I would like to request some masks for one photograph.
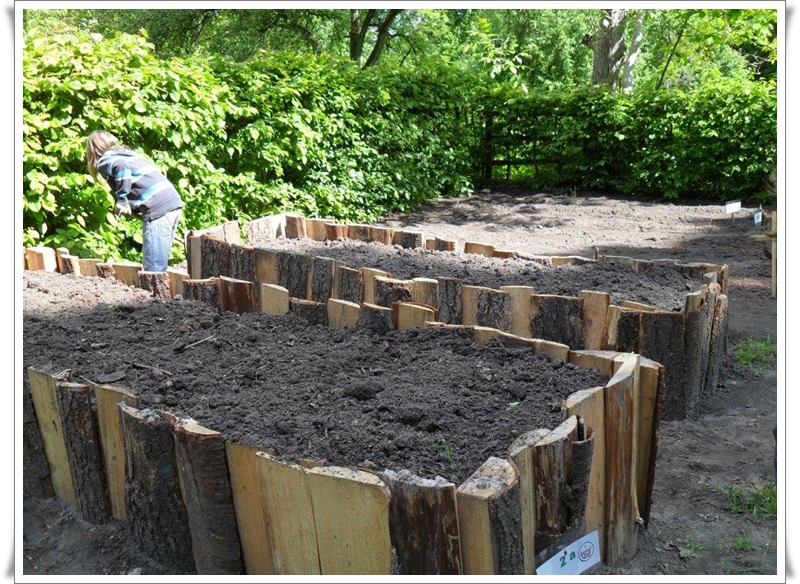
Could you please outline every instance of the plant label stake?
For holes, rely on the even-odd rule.
[[[576,575],[582,573],[600,561],[600,553],[598,531],[595,530],[566,547],[553,556],[536,569],[536,575]]]
[[[741,209],[741,200],[733,200],[735,201],[730,201],[726,203],[726,213],[729,213],[731,216],[732,223],[734,218],[734,213]]]

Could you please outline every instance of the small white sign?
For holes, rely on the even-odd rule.
[[[596,530],[571,544],[550,558],[536,570],[536,575],[575,575],[580,574],[600,561],[600,553],[598,531]]]
[[[741,209],[741,203],[740,199],[735,201],[731,201],[726,203],[726,213],[732,214]]]
[[[754,223],[757,224],[761,224],[762,220],[762,211],[757,211],[754,215]]]

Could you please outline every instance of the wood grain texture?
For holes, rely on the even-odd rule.
[[[62,426],[61,417],[56,391],[57,378],[30,366],[27,371],[30,383],[31,395],[37,420],[39,425],[45,453],[50,469],[51,483],[55,496],[72,503],[76,503],[76,496],[71,473]]]
[[[387,575],[391,573],[392,551],[389,522],[389,507],[391,495],[388,487],[374,474],[348,468],[330,466],[313,468],[308,471],[308,481],[313,507],[321,574],[329,575]]]
[[[124,492],[125,480],[125,452],[121,418],[118,404],[121,402],[127,405],[138,408],[139,398],[129,390],[122,387],[107,385],[94,385],[93,387],[97,411],[98,427],[105,468],[111,514],[114,519],[124,521],[127,517]]]

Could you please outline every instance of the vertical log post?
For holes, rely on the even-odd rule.
[[[392,551],[389,524],[390,490],[377,476],[362,471],[339,467],[330,466],[313,468],[308,471],[309,488],[312,500],[319,553],[320,570],[322,574],[344,574],[387,575],[391,573]]]
[[[584,337],[581,298],[553,295],[544,295],[534,294],[532,300],[532,315],[531,322],[532,336],[565,344],[574,349],[583,349],[585,344]]]
[[[585,514],[585,530],[588,534],[597,529],[600,549],[600,557],[605,559],[606,539],[606,478],[605,399],[605,387],[597,387],[577,391],[566,399],[563,408],[566,416],[577,416],[586,426],[591,428],[593,432],[593,445],[592,462],[586,491],[587,499]]]
[[[125,388],[106,385],[93,385],[97,408],[98,428],[105,466],[105,472],[108,491],[111,515],[115,520],[123,521],[127,519],[125,504],[125,452],[122,425],[118,404],[121,402],[133,407],[138,407],[139,403],[138,397]]]
[[[458,488],[456,494],[464,573],[470,575],[487,575],[498,574],[507,575],[522,574],[524,570],[522,539],[520,490],[518,470],[512,462],[495,457],[491,457]]]
[[[64,273],[64,267],[63,256],[69,255],[69,249],[65,247],[60,247],[55,249],[56,263],[57,271],[60,273]]]
[[[531,320],[532,318],[532,296],[535,291],[533,287],[527,286],[501,286],[499,290],[509,293],[511,298],[511,333],[524,338],[532,338]]]
[[[397,553],[397,559],[400,575],[459,575],[463,573],[456,501],[455,485],[438,476],[434,480],[421,478],[404,469],[397,473],[387,470],[379,475],[391,491],[390,517],[391,541]]]
[[[404,248],[417,248],[421,247],[424,248],[425,244],[425,238],[422,232],[403,230],[396,230],[393,235],[392,244],[400,246]]]
[[[239,314],[256,311],[256,303],[253,282],[220,276],[219,283],[220,309],[223,311],[229,311]]]
[[[462,302],[461,323],[470,326],[476,325],[493,328],[506,332],[510,332],[512,323],[511,300],[511,295],[507,292],[485,287],[461,285]]]
[[[102,524],[109,520],[110,514],[105,473],[96,420],[92,408],[90,387],[84,384],[57,382],[57,391],[65,442],[76,498],[76,504],[83,519],[94,524]]]
[[[661,413],[662,419],[684,419],[687,414],[686,402],[684,392],[685,366],[684,337],[684,329],[685,315],[681,313],[665,312],[641,312],[642,322],[639,342],[641,355],[660,363],[665,367],[664,401],[661,406]]]
[[[426,322],[436,321],[436,310],[422,304],[398,302],[393,305],[395,327],[399,332],[411,328],[418,328],[424,327]]]
[[[307,237],[306,219],[304,216],[294,213],[285,213],[285,238],[298,238]]]
[[[126,455],[126,511],[135,539],[143,551],[157,561],[171,565],[182,571],[191,573],[195,571],[187,513],[181,495],[175,456],[175,447],[169,422],[156,411],[149,409],[139,410],[120,403]]]
[[[327,231],[326,226],[335,222],[333,220],[329,219],[311,218],[313,219],[307,219],[306,225],[308,238],[309,237],[315,241],[325,241],[327,238]]]
[[[141,264],[135,263],[116,262],[112,264],[115,278],[126,285],[137,287],[139,286],[139,274],[143,269]]]
[[[640,361],[639,430],[637,449],[637,498],[639,513],[646,527],[649,523],[657,450],[657,439],[659,404],[663,389],[664,377],[664,367],[660,364],[642,357]]]
[[[263,449],[228,441],[225,444],[233,500],[245,567],[247,575],[263,575],[279,573],[273,564],[271,547],[268,539],[266,516],[260,486],[259,470],[257,464],[256,453]]]
[[[28,270],[55,272],[58,267],[55,252],[52,248],[44,247],[29,247],[25,249],[25,258]]]
[[[694,411],[700,398],[709,364],[710,345],[713,322],[714,308],[714,299],[708,290],[708,286],[704,286],[702,289],[686,296],[685,309],[684,351],[685,357],[684,395],[687,413]]]
[[[361,308],[359,304],[331,298],[327,301],[328,321],[328,325],[333,328],[338,329],[350,328],[357,325],[361,312]]]
[[[328,317],[327,304],[313,301],[293,298],[289,297],[289,310],[295,313],[314,325],[328,326]]]
[[[261,284],[261,298],[260,311],[265,314],[280,316],[289,312],[290,306],[290,299],[288,290],[281,286],[266,284]]]
[[[372,240],[385,245],[392,245],[395,233],[394,229],[376,226],[371,226],[369,230],[369,235]]]
[[[462,304],[462,282],[460,279],[451,277],[438,277],[439,287],[439,300],[438,304],[440,321],[447,324],[461,324]]]
[[[220,300],[218,278],[211,278],[200,280],[183,280],[183,299],[199,301],[208,304],[218,310],[220,310]]]
[[[363,303],[375,304],[375,277],[380,276],[380,277],[391,278],[391,274],[385,271],[363,267],[360,269],[363,280],[364,291],[363,294]]]
[[[301,253],[281,251],[277,253],[278,274],[277,275],[277,284],[286,288],[289,292],[290,297],[300,299],[306,299],[308,283],[309,273],[311,266],[311,256]]]
[[[635,504],[633,497],[635,480],[633,473],[633,445],[634,409],[633,398],[635,369],[638,364],[639,355],[625,355],[625,362],[607,384],[605,390],[606,486],[607,524],[606,549],[606,563],[612,566],[618,566],[632,559],[635,554],[637,545],[637,528]]]
[[[535,560],[536,552],[535,539],[537,528],[537,504],[534,453],[534,445],[551,432],[548,428],[540,428],[525,433],[515,439],[509,447],[509,455],[513,463],[517,466],[519,473],[521,516],[522,540],[524,567],[524,574],[533,576],[536,572]]]
[[[598,350],[603,349],[607,311],[610,304],[610,296],[607,292],[588,291],[584,290],[579,293],[579,297],[582,301],[582,311],[581,315],[583,323],[584,337],[584,348],[591,350]]]
[[[141,271],[139,274],[139,287],[149,292],[152,297],[166,300],[170,299],[170,278],[166,272],[153,272]]]
[[[414,286],[413,280],[401,280],[380,276],[374,278],[374,304],[385,307],[392,307],[395,302],[413,302]]]
[[[378,306],[373,304],[365,303],[361,305],[359,318],[356,326],[365,328],[375,332],[376,334],[383,335],[394,328],[393,308]]]
[[[337,299],[359,304],[363,302],[364,290],[364,285],[360,270],[347,267],[337,263],[336,267]]]
[[[264,452],[257,452],[256,462],[262,499],[270,562],[275,574],[290,575],[314,575],[321,574],[320,567],[319,547],[308,474],[309,470],[298,465],[281,462],[273,456]]]
[[[225,451],[225,444],[219,433],[203,427],[190,419],[178,419],[173,428],[179,479],[188,516],[194,562],[198,574],[242,574],[244,570],[241,545],[239,537]]]
[[[437,279],[423,278],[414,278],[412,281],[412,301],[429,307],[438,311],[439,296],[438,283]]]
[[[326,302],[332,297],[334,276],[334,271],[336,264],[334,259],[322,257],[312,257],[311,263],[309,269],[307,288],[306,299],[318,302]]]
[[[62,424],[58,397],[56,388],[57,378],[30,366],[27,371],[30,383],[32,399],[41,434],[45,453],[50,469],[51,482],[55,496],[72,503],[76,503],[76,494],[70,467]]]
[[[464,253],[469,254],[473,254],[482,255],[486,257],[493,257],[495,249],[493,246],[478,243],[474,242],[465,242],[464,247]]]

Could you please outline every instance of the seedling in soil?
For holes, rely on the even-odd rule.
[[[743,532],[742,536],[734,539],[732,543],[732,549],[736,551],[744,552],[751,551],[755,551],[757,547],[747,534]]]
[[[692,540],[691,536],[687,536],[683,543],[679,547],[679,556],[683,559],[691,558],[696,556],[696,552],[701,551],[704,547],[697,543]]]
[[[447,443],[441,443],[436,446],[442,450],[443,450],[450,464],[450,468],[455,472],[460,472],[458,465],[453,461],[452,456],[452,452],[451,448]]]
[[[777,346],[770,336],[762,340],[751,338],[745,338],[737,345],[733,352],[734,359],[743,365],[756,370],[762,370],[766,368],[773,369],[776,367],[777,357]]]
[[[724,486],[720,487],[727,497],[731,512],[737,514],[742,514],[747,515],[749,520],[756,522],[763,520],[777,517],[777,490],[774,484],[769,484],[761,487],[753,485],[754,493],[749,493],[735,485],[726,487]]]

